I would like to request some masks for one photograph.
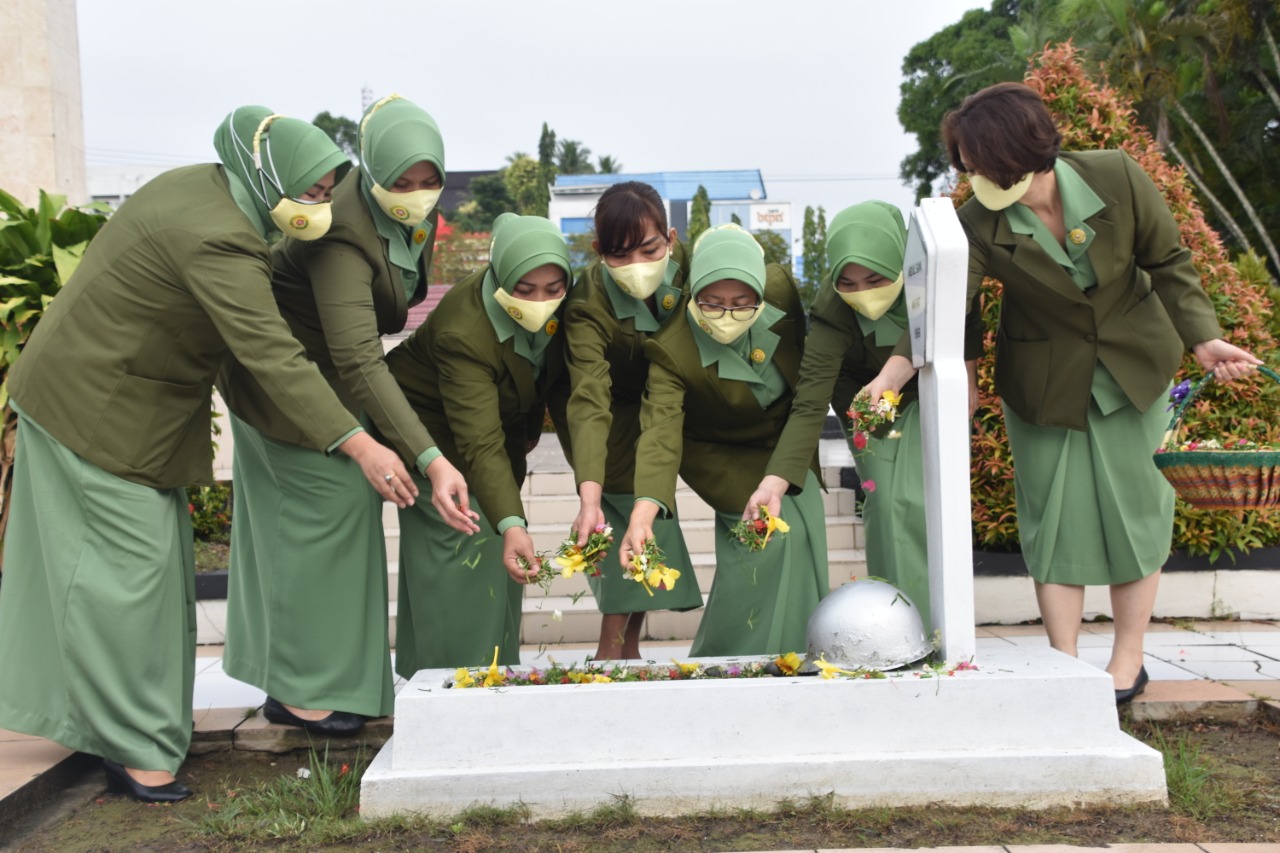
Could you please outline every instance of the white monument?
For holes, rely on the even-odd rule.
[[[79,54],[75,0],[5,0],[0,5],[0,33],[5,33],[5,47],[0,52],[0,187],[32,207],[37,203],[39,190],[66,196],[73,205],[87,201]]]
[[[920,382],[928,509],[931,602],[948,668],[903,670],[875,680],[796,677],[457,689],[449,687],[453,670],[421,670],[396,695],[395,733],[362,777],[361,813],[368,818],[406,811],[446,817],[474,804],[525,804],[538,818],[585,810],[626,795],[641,814],[681,814],[714,807],[767,808],[782,799],[830,794],[845,807],[874,807],[930,804],[1043,806],[1164,801],[1166,795],[1162,756],[1120,731],[1109,674],[1051,649],[991,644],[976,654],[973,612],[967,421],[967,382],[961,349],[968,247],[950,201],[930,200],[914,213],[908,238],[907,289]]]

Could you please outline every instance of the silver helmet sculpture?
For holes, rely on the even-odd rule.
[[[824,658],[828,662],[851,668],[893,669],[917,661],[933,650],[926,635],[920,611],[907,596],[890,583],[879,579],[863,578],[846,583],[828,595],[811,614],[807,624],[806,640],[810,659]]]

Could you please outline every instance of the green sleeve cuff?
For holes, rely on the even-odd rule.
[[[431,447],[421,453],[415,461],[415,466],[425,477],[427,467],[443,454],[438,447]]]
[[[338,448],[342,444],[356,434],[364,431],[364,427],[358,426],[344,434],[327,448],[325,452],[329,455],[333,454]]]
[[[653,498],[645,497],[636,497],[635,502],[644,501],[656,504],[661,509],[661,517],[668,518],[672,515],[670,510],[663,502]]]
[[[524,518],[517,516],[509,516],[500,520],[496,526],[496,529],[499,534],[503,534],[509,529],[513,527],[527,527],[527,523]]]

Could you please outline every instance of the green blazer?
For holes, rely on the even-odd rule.
[[[91,244],[81,264],[40,321],[9,377],[10,393],[26,413],[65,446],[106,471],[127,480],[160,489],[211,481],[211,393],[215,374],[233,352],[316,447],[327,447],[358,426],[307,358],[278,311],[270,290],[270,257],[267,244],[235,204],[221,166],[206,164],[173,169],[147,183],[115,214]]]
[[[390,262],[385,241],[380,236],[359,189],[359,170],[353,170],[333,192],[333,225],[325,237],[318,241],[282,240],[273,250],[272,288],[278,307],[293,333],[350,413],[366,412],[378,431],[394,445],[409,465],[435,443],[406,400],[386,366],[381,336],[403,330],[409,307],[425,299],[432,248],[426,246],[420,260],[418,285],[411,299],[406,297],[399,269]],[[284,412],[274,398],[238,360],[231,361],[217,383],[231,411],[271,439],[321,450]],[[439,214],[433,212],[419,229],[426,240],[433,241]]]
[[[855,394],[875,378],[899,344],[906,340],[906,329],[897,342],[889,343],[864,335],[856,314],[828,282],[824,282],[813,305],[799,383],[788,421],[766,470],[766,474],[784,477],[795,491],[802,487],[812,453],[819,441],[829,406],[834,409],[842,427],[847,433],[851,425],[846,412]],[[966,317],[965,358],[970,361],[980,356],[982,345],[981,311],[972,309]],[[917,397],[917,380],[913,377],[903,389],[904,407]]]
[[[1139,412],[1163,397],[1187,347],[1222,336],[1211,302],[1203,290],[1188,249],[1181,244],[1178,227],[1161,194],[1142,168],[1121,150],[1061,153],[1107,206],[1085,222],[1096,232],[1087,253],[1098,278],[1097,286],[1084,293],[1031,236],[1014,234],[1004,213],[988,211],[972,198],[958,212],[970,242],[968,290],[976,293],[984,276],[996,277],[1004,286],[996,347],[995,390],[1022,420],[1035,424],[1085,430],[1095,364],[1101,360]]]
[[[466,478],[471,494],[492,526],[510,516],[526,517],[519,492],[527,471],[526,456],[528,443],[540,439],[549,399],[563,396],[567,378],[564,363],[564,335],[556,335],[545,350],[546,364],[536,380],[530,363],[516,352],[512,341],[499,342],[480,296],[486,270],[479,270],[449,290],[422,326],[387,356],[388,367],[421,422],[438,443],[439,450]]]
[[[643,345],[651,365],[641,412],[641,435],[637,449],[634,494],[658,500],[669,509],[674,508],[677,474],[717,512],[740,513],[760,481],[790,413],[794,392],[799,382],[804,345],[804,312],[796,284],[789,270],[771,263],[767,268],[765,300],[787,314],[770,328],[781,337],[773,358],[787,380],[787,391],[763,410],[745,382],[720,380],[716,363],[703,368],[700,355],[689,321],[670,322]],[[808,466],[818,474],[816,442],[809,452]]]
[[[601,482],[605,493],[626,494],[634,487],[635,447],[640,436],[640,408],[648,373],[648,361],[644,353],[644,343],[651,334],[636,329],[634,318],[617,319],[602,280],[601,261],[596,259],[583,273],[565,303],[566,358],[572,389],[568,402],[568,420],[576,482]],[[686,280],[688,261],[684,248],[678,240],[673,247],[672,262],[680,266],[672,284],[682,291],[667,320],[682,322],[687,294]]]

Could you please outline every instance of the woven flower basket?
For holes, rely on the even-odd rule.
[[[1280,450],[1178,450],[1160,450],[1153,455],[1155,464],[1184,500],[1199,509],[1243,512],[1280,506]],[[1164,446],[1170,445],[1181,426],[1185,410],[1198,395],[1212,374],[1208,374],[1196,383],[1179,404],[1170,423]],[[1279,383],[1280,375],[1263,365],[1258,370]]]

